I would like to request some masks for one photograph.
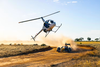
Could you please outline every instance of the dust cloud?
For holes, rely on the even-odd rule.
[[[5,41],[0,41],[0,43],[7,44],[11,44],[9,43],[15,44],[13,43],[19,44],[23,43],[24,44],[39,44],[39,45],[43,44],[43,43],[48,45],[51,46],[58,47],[65,46],[65,43],[69,43],[67,44],[71,43],[70,44],[73,49],[76,49],[77,48],[76,44],[72,39],[62,35],[56,35],[56,36],[52,34],[53,35],[49,35],[45,38],[44,36],[40,36],[38,41],[38,37],[36,40],[37,41],[30,40],[32,41],[23,41],[19,40],[15,41],[9,41],[3,40]]]
[[[74,51],[77,47],[76,44],[72,39],[62,35],[58,36],[60,35],[57,36],[51,35],[47,36],[46,38],[41,36],[40,39],[41,42],[51,46],[58,47],[65,46],[65,43],[69,43],[68,44],[70,43],[72,49],[73,47]]]

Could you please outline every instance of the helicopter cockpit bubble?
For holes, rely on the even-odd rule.
[[[52,20],[47,20],[47,21],[49,25],[55,22]]]

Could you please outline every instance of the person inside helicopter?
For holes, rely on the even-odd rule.
[[[48,23],[49,21],[48,19],[47,21],[45,21],[44,25],[46,28],[50,28],[49,27],[50,24]]]

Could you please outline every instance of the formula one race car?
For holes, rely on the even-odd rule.
[[[65,46],[59,47],[57,49],[58,52],[71,52],[72,51],[72,47],[71,49],[70,44],[65,43]]]

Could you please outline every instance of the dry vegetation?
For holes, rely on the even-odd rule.
[[[77,58],[73,58],[73,59],[67,62],[60,63],[55,65],[51,65],[51,67],[100,67],[100,42],[75,42],[79,45],[83,45],[91,46],[96,48],[96,50],[92,51],[89,53],[87,53],[87,54]],[[80,44],[80,43],[81,43],[82,44]],[[90,43],[90,44],[89,45],[89,43]]]
[[[48,49],[52,49],[48,46],[41,46],[27,45],[0,45],[0,57],[5,57],[19,55],[26,54],[36,52],[43,51]]]
[[[35,53],[34,56],[33,56],[33,54],[30,54],[29,56],[28,59],[30,59],[31,61],[30,62],[34,61],[33,62],[36,62],[37,63],[37,62],[41,62],[42,63],[43,62],[44,65],[44,62],[47,63],[47,60],[50,63],[52,62],[55,63],[56,61],[59,62],[59,63],[56,64],[50,64],[50,66],[49,67],[100,67],[100,44],[99,43],[97,44],[97,43],[94,43],[93,42],[90,45],[89,42],[86,43],[86,42],[81,42],[81,44],[78,44],[78,45],[87,45],[87,46],[92,46],[92,47],[95,47],[97,49],[93,51],[89,51],[89,52],[82,52],[82,53],[63,53],[62,54],[55,51],[56,49],[54,49],[50,51],[42,52],[42,53]],[[30,52],[36,52],[39,51],[40,49],[43,49],[43,48],[48,48],[48,46],[42,46],[42,45],[44,45],[43,43],[41,46],[37,46],[37,44],[35,44],[35,46],[31,45],[28,46],[28,45],[11,45],[12,46],[0,45],[0,57],[3,57],[4,56],[6,57],[6,56],[9,56],[12,55],[13,56],[13,55],[18,55],[18,54],[25,54]],[[38,56],[38,59],[35,58],[33,57],[36,57],[37,55],[40,55],[40,56]],[[73,56],[71,58],[69,57],[69,58],[67,56]],[[11,58],[8,58],[10,62]],[[7,59],[7,58],[4,58],[4,60]],[[35,63],[33,64],[33,67],[34,67],[34,65]],[[31,60],[31,59],[34,59],[34,60]],[[67,59],[70,59],[67,61]],[[19,67],[22,67],[22,66],[19,66]],[[21,61],[23,60],[21,59]],[[37,62],[35,60],[37,60]],[[29,62],[29,61],[26,61]],[[50,54],[50,53],[52,53]],[[77,54],[75,55],[75,54]],[[39,64],[41,64],[39,63]],[[42,67],[40,66],[40,67]],[[77,43],[77,42],[76,42]],[[85,44],[84,44],[85,43]],[[50,48],[51,49],[51,48]],[[83,54],[84,53],[84,54]],[[28,55],[27,55],[28,56]],[[20,56],[21,57],[21,56]],[[23,57],[23,56],[22,56]],[[45,57],[44,57],[45,56]],[[55,59],[54,59],[55,58]],[[59,61],[58,61],[59,60]],[[2,62],[2,61],[1,61]],[[6,62],[7,62],[7,61]],[[45,66],[44,67],[45,67]]]
[[[74,67],[84,67],[82,66],[87,67],[100,67],[100,44],[96,44],[98,43],[94,44],[93,43],[91,44],[87,44],[88,46],[92,46],[96,48],[97,49],[89,53],[87,53],[87,55],[81,57],[74,60],[75,62]],[[79,43],[78,45],[80,45]],[[83,45],[84,45],[84,44],[83,43]],[[85,43],[85,45],[86,45],[86,44]]]
[[[78,41],[75,43],[79,44],[83,44],[88,45],[93,44],[91,45],[96,44],[94,45],[99,44],[100,44],[100,41]]]

